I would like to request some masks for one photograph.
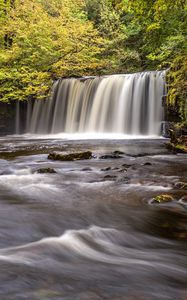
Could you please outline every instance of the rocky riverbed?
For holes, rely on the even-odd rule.
[[[171,154],[165,147],[166,139],[150,140],[69,140],[14,136],[0,138],[0,263],[1,267],[0,278],[0,299],[6,300],[35,299],[56,300],[60,299],[69,300],[162,300],[187,299],[187,193],[186,187],[187,179],[187,154]],[[73,153],[91,153],[88,159],[58,160],[48,159],[48,154],[54,152],[69,155]]]

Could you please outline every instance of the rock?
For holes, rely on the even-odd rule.
[[[129,168],[133,166],[128,164],[127,164],[123,164],[122,167],[127,168]]]
[[[68,153],[58,152],[52,152],[48,155],[48,159],[54,160],[67,161],[73,161],[80,160],[91,159],[92,157],[92,152],[90,151],[87,151],[83,152],[77,152],[66,154]]]
[[[93,170],[89,167],[86,167],[81,170],[82,171],[91,171]]]
[[[153,165],[149,162],[147,162],[142,165],[146,166],[150,166]]]
[[[182,196],[180,200],[179,198],[179,203],[183,203],[183,204],[187,205],[187,195],[183,196]]]
[[[117,150],[112,153],[116,155],[121,155],[126,154],[124,152]]]
[[[111,167],[108,167],[101,169],[101,171],[110,171],[111,169]]]
[[[169,150],[176,154],[177,153],[187,153],[187,148],[186,146],[181,144],[167,143],[166,146]]]
[[[123,157],[117,154],[106,154],[101,156],[100,155],[99,159],[116,159],[123,158]]]
[[[174,153],[187,153],[187,126],[185,122],[185,124],[177,123],[170,123],[169,126],[168,130],[168,134],[170,138],[170,142],[166,144],[166,147]]]
[[[171,143],[175,143],[173,144],[177,143],[177,135],[176,130],[170,128],[168,131]]]
[[[53,174],[57,172],[52,168],[40,168],[42,169],[38,169],[36,172],[40,174],[44,174],[49,173]]]
[[[124,169],[121,169],[117,172],[124,173],[122,172],[127,172],[127,168],[122,168]]]
[[[118,178],[118,182],[123,182],[121,183],[129,184],[130,182],[130,178],[126,176],[124,177]]]
[[[178,189],[182,189],[187,190],[187,183],[183,182],[176,182],[174,185],[174,187]]]
[[[116,178],[116,176],[112,175],[106,175],[104,178],[104,180],[115,180]]]
[[[153,203],[161,203],[170,202],[174,200],[174,198],[170,195],[166,194],[162,194],[160,195],[159,195],[153,198],[152,204]]]

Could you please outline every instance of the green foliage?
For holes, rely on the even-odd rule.
[[[103,40],[98,34],[96,29],[94,29],[92,23],[88,21],[82,7],[84,2],[80,0],[72,0],[71,2],[66,0],[61,1],[53,0],[47,2],[42,0],[17,0],[14,7],[9,6],[4,17],[4,21],[3,29],[1,33],[0,64],[1,68],[0,79],[0,99],[5,102],[12,100],[25,100],[29,97],[44,99],[47,95],[53,79],[62,76],[76,75],[94,73],[96,69],[101,67],[102,63],[97,57],[103,50]],[[9,39],[9,45],[5,45],[5,37]]]
[[[168,104],[171,109],[177,111],[179,115],[181,121],[183,121],[187,120],[187,68],[186,70],[187,63],[187,59],[186,55],[178,55],[173,61],[171,65],[170,72],[169,70],[167,77],[169,91],[168,89]]]

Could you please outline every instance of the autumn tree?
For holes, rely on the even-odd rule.
[[[0,63],[1,67],[0,78],[1,85],[0,90],[1,101],[18,100],[23,100],[32,97],[42,99],[46,97],[53,79],[62,76],[89,74],[96,70],[100,67],[101,63],[97,57],[103,50],[103,40],[98,34],[96,29],[94,29],[92,23],[88,21],[82,7],[84,3],[81,0],[61,1],[52,0],[48,2],[40,0],[17,0],[14,7],[9,7],[6,13],[6,21],[3,25],[3,29],[1,33],[1,41],[5,34],[12,37],[12,44],[9,48],[2,44],[0,51]]]

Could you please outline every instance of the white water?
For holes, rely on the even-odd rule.
[[[163,111],[162,104],[162,97],[164,93],[165,83],[165,72],[146,72],[127,75],[114,75],[105,77],[60,79],[54,84],[52,92],[52,97],[46,101],[36,101],[32,110],[28,105],[27,122],[27,132],[41,134],[55,134],[59,133],[72,134],[102,134],[112,134],[122,136],[147,136],[152,137],[161,135],[161,124]]]

